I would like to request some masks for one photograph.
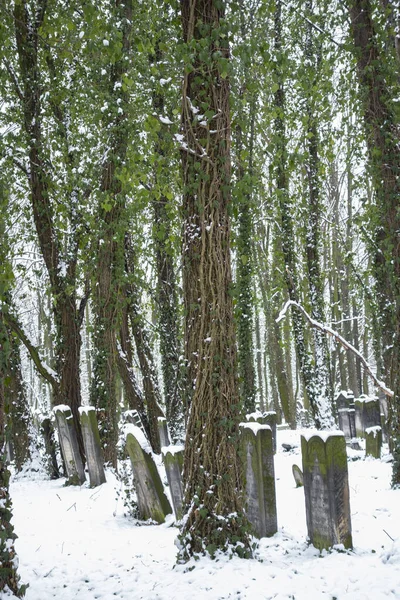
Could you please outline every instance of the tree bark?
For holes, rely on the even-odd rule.
[[[375,205],[370,212],[370,225],[374,239],[375,248],[373,268],[376,281],[376,294],[378,298],[380,334],[382,339],[384,375],[395,395],[390,403],[389,424],[392,451],[394,456],[392,482],[394,486],[400,486],[400,238],[398,233],[400,229],[400,213],[398,209],[400,193],[400,148],[398,142],[400,129],[393,102],[398,96],[397,74],[392,71],[390,65],[380,54],[378,39],[372,17],[372,8],[369,0],[349,0],[348,6],[351,23],[351,30],[357,62],[359,79],[364,112],[365,131],[375,195]]]
[[[180,0],[184,41],[191,54],[191,67],[184,70],[182,125],[183,133],[182,156],[184,190],[183,201],[184,227],[183,254],[183,278],[185,321],[185,356],[190,382],[189,414],[184,465],[186,514],[181,531],[181,561],[206,552],[213,556],[217,550],[234,551],[242,555],[249,555],[250,549],[246,521],[243,510],[243,485],[241,467],[237,453],[240,415],[236,370],[237,366],[230,255],[230,228],[228,210],[230,199],[230,128],[228,72],[229,68],[229,44],[224,18],[224,3],[213,0]]]

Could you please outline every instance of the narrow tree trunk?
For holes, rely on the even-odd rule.
[[[118,58],[111,67],[109,86],[109,96],[113,110],[108,126],[107,135],[111,140],[102,169],[98,215],[100,224],[97,251],[97,276],[95,302],[95,327],[94,336],[95,358],[93,368],[93,382],[91,392],[92,403],[101,409],[103,415],[102,432],[105,460],[110,462],[116,469],[117,463],[118,422],[117,387],[117,369],[120,362],[117,349],[117,334],[120,329],[123,309],[124,241],[127,218],[125,208],[125,192],[121,183],[120,170],[124,167],[128,145],[128,116],[129,96],[122,79],[130,61],[130,39],[132,27],[132,0],[115,0],[115,16],[120,30],[122,45]],[[121,372],[122,381],[127,380]]]

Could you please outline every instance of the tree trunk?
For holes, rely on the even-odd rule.
[[[206,551],[213,557],[217,550],[227,551],[232,550],[242,555],[250,555],[247,525],[243,510],[243,481],[238,453],[240,412],[236,372],[237,365],[235,331],[231,289],[232,283],[230,256],[230,230],[228,210],[230,199],[230,128],[228,72],[229,68],[229,45],[224,16],[224,3],[213,0],[181,0],[181,7],[184,41],[190,48],[192,68],[185,70],[183,93],[182,123],[183,131],[182,159],[184,190],[183,203],[184,225],[183,258],[183,278],[185,321],[185,356],[191,387],[184,467],[186,512],[181,532],[181,561]]]
[[[375,205],[371,211],[371,228],[375,244],[375,250],[373,268],[376,281],[376,292],[378,301],[383,354],[384,378],[394,392],[394,396],[390,403],[389,424],[392,451],[394,456],[392,482],[394,486],[400,486],[400,239],[398,233],[400,229],[400,213],[398,209],[400,192],[400,167],[399,126],[393,101],[397,98],[398,91],[397,74],[391,71],[391,66],[380,54],[377,35],[372,19],[372,8],[369,0],[349,0],[348,5],[351,22],[351,29],[357,62],[363,107],[366,138],[375,193]]]
[[[123,306],[124,250],[124,241],[127,218],[125,206],[125,193],[121,179],[121,170],[124,168],[128,146],[128,123],[129,95],[124,84],[123,76],[128,68],[130,57],[132,21],[132,0],[115,0],[115,16],[121,36],[122,48],[116,51],[118,57],[111,66],[109,85],[109,97],[112,110],[106,125],[109,144],[102,167],[98,213],[99,221],[99,234],[97,248],[97,276],[95,302],[95,323],[94,340],[95,354],[91,395],[93,405],[101,409],[102,417],[101,431],[104,445],[104,458],[117,468],[118,416],[117,389],[117,372],[119,361],[117,347],[117,334],[121,326]],[[126,380],[121,372],[122,381]]]

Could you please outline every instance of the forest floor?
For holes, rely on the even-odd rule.
[[[296,488],[292,474],[293,462],[301,466],[300,431],[278,431],[278,452],[275,458],[279,531],[274,537],[261,539],[255,559],[223,558],[213,560],[206,558],[184,565],[176,565],[176,547],[174,543],[178,531],[172,520],[162,525],[147,525],[125,516],[123,502],[117,492],[120,485],[111,472],[107,473],[107,483],[98,488],[80,487],[64,487],[64,479],[53,481],[39,479],[38,472],[12,479],[11,489],[14,511],[13,521],[18,538],[16,548],[19,556],[21,581],[29,584],[25,600],[96,600],[185,600],[260,599],[293,600],[369,600],[400,599],[400,490],[390,490],[391,469],[386,448],[382,460],[364,459],[364,452],[349,450],[349,480],[354,550],[347,552],[336,550],[320,553],[306,542],[306,520],[303,488]],[[297,444],[295,449],[285,453],[281,442]]]

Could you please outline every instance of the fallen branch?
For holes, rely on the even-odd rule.
[[[346,349],[350,351],[358,357],[366,372],[374,382],[377,387],[384,392],[387,396],[392,397],[394,396],[394,392],[385,386],[383,382],[377,379],[363,355],[350,343],[342,337],[339,333],[328,326],[321,323],[312,318],[300,304],[292,300],[288,300],[281,311],[276,321],[278,323],[284,318],[289,307],[292,306],[298,309],[304,316],[313,328],[317,329],[328,335],[330,335]]]

